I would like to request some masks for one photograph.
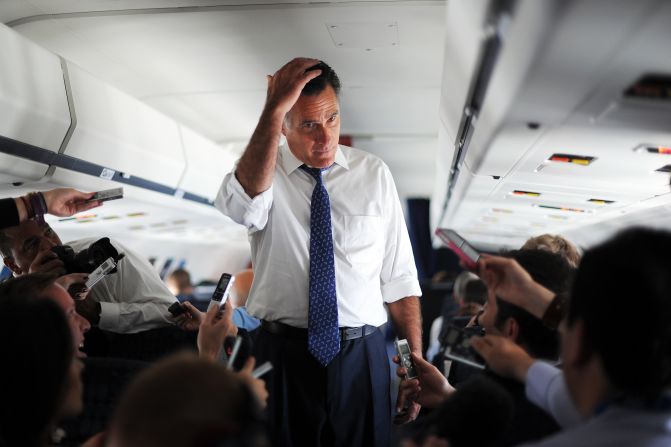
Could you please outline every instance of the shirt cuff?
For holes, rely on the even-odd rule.
[[[267,200],[272,197],[272,190],[273,188],[271,183],[270,188],[263,192],[252,198],[247,194],[243,187],[238,180],[234,172],[232,172],[230,180],[228,186],[236,196],[237,196],[249,206],[259,206],[264,207],[270,205],[271,201]]]
[[[243,225],[249,229],[254,229],[259,230],[264,228],[267,222],[268,216],[268,211],[272,205],[273,197],[273,186],[252,198],[246,192],[236,177],[234,171],[227,175],[223,185],[215,201],[215,205],[218,209],[238,223]]]
[[[416,296],[418,297],[422,295],[421,289],[418,280],[413,277],[404,277],[382,285],[381,289],[384,302],[391,303],[410,296]]]
[[[543,408],[548,408],[548,395],[553,381],[561,378],[562,373],[561,370],[550,364],[540,361],[535,361],[528,371],[525,389],[527,397],[530,401]]]
[[[101,309],[100,318],[98,326],[100,329],[110,331],[118,331],[120,324],[120,309],[118,304],[114,303],[100,302]]]

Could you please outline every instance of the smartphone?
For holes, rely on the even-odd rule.
[[[89,275],[88,279],[85,284],[89,290],[102,279],[116,268],[117,264],[113,258],[109,257]]]
[[[123,188],[112,188],[114,189],[105,190],[96,192],[91,198],[84,202],[101,201],[101,202],[123,198]]]
[[[406,368],[406,379],[413,379],[418,377],[417,371],[414,363],[411,356],[411,351],[408,343],[406,339],[395,341],[395,346],[398,356],[400,360],[400,365]]]
[[[443,341],[446,347],[443,354],[446,358],[466,364],[479,369],[485,369],[485,363],[481,356],[471,347],[471,339],[475,336],[485,336],[484,330],[480,327],[469,327],[463,328],[453,325],[449,325],[444,336]]]
[[[208,311],[212,306],[216,306],[220,307],[224,305],[228,297],[231,287],[235,280],[234,276],[228,273],[222,274],[213,294],[208,307]]]
[[[457,233],[450,229],[437,229],[435,234],[443,240],[446,244],[459,258],[463,263],[467,269],[473,272],[477,272],[477,263],[480,257],[480,253],[462,237]]]
[[[270,361],[266,361],[261,365],[254,369],[251,374],[253,378],[258,378],[265,374],[271,370],[273,369],[273,367]]]
[[[186,312],[186,310],[178,301],[175,302],[169,306],[168,311],[175,317],[180,315]]]

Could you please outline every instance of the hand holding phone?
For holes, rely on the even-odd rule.
[[[228,273],[223,273],[213,293],[212,297],[208,306],[208,311],[212,306],[216,306],[221,307],[225,304],[229,294],[231,287],[235,280],[234,276]]]
[[[88,279],[86,282],[86,286],[89,290],[96,284],[115,269],[117,265],[113,257],[109,257],[90,274]]]
[[[178,302],[176,301],[170,305],[168,309],[169,312],[175,317],[176,317],[186,312],[186,309]]]
[[[395,341],[395,346],[399,360],[400,365],[406,369],[406,379],[413,379],[418,377],[417,371],[413,360],[411,355],[411,351],[407,339]]]
[[[94,202],[94,201],[101,202],[123,198],[123,188],[114,188],[112,189],[104,190],[96,192],[91,198],[85,201],[85,203]]]
[[[480,257],[480,253],[462,237],[452,229],[437,229],[435,234],[443,240],[446,244],[459,258],[467,269],[473,272],[477,273],[477,264]]]

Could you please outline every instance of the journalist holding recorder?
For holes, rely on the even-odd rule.
[[[10,212],[3,220],[0,229],[0,251],[5,265],[17,276],[38,272],[62,276],[75,273],[89,274],[98,265],[93,265],[93,258],[124,255],[117,264],[115,273],[109,274],[91,289],[85,299],[77,301],[77,311],[93,325],[105,330],[120,333],[133,333],[174,324],[167,309],[175,300],[154,269],[144,257],[114,241],[104,238],[98,241],[90,238],[70,242],[66,248],[56,233],[42,217],[47,212],[61,217],[101,205],[99,201],[87,202],[94,193],[82,193],[72,189],[58,189],[41,193],[33,193],[20,199],[5,199],[0,203],[1,209]],[[74,275],[78,280],[85,279],[86,275]],[[66,277],[63,283],[68,285],[71,280]]]
[[[271,361],[275,367],[266,377],[270,396],[268,404],[271,436],[282,446],[388,446],[391,428],[390,375],[383,334],[378,328],[388,320],[383,304],[387,305],[399,338],[407,338],[413,352],[421,355],[419,300],[420,290],[410,243],[395,185],[386,164],[370,154],[338,144],[340,128],[339,79],[331,67],[316,59],[296,58],[268,77],[267,100],[255,131],[235,170],[225,177],[215,204],[223,213],[249,229],[255,275],[248,303],[248,313],[262,320],[261,332],[255,345],[257,362]],[[419,404],[413,404],[406,413],[408,419],[415,417]],[[280,146],[282,134],[287,140]]]

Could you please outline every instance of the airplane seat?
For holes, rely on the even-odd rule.
[[[121,395],[126,387],[135,376],[150,364],[142,361],[119,358],[109,358],[91,357],[84,359],[85,368],[83,372],[83,410],[79,417],[67,421],[60,427],[65,431],[66,436],[60,445],[79,446],[90,437],[99,432],[105,430]]]
[[[197,285],[194,290],[193,298],[197,302],[203,301],[209,303],[210,300],[216,288],[216,284],[211,284],[207,284]]]
[[[440,316],[446,300],[451,297],[452,286],[452,282],[442,283],[436,283],[429,281],[422,281],[420,284],[422,291],[422,296],[419,301],[420,303],[422,319],[422,343],[424,356],[429,345],[429,340],[431,325],[436,318]],[[456,311],[456,305],[454,310]]]
[[[177,351],[184,350],[197,351],[197,332],[185,331],[176,327],[163,327],[132,334],[119,334],[94,328],[86,334],[84,350],[90,357],[108,357],[151,362]]]

